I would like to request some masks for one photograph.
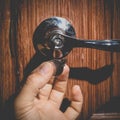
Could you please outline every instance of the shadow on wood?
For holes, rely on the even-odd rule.
[[[101,68],[94,70],[91,69],[86,67],[80,68],[70,68],[70,73],[69,77],[72,78],[80,80],[85,80],[91,83],[92,84],[97,84],[105,80],[112,75],[114,65],[112,63],[111,65],[107,65]]]

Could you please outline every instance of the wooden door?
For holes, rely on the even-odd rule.
[[[32,69],[37,66],[41,61],[42,63],[41,57],[37,56],[32,41],[34,32],[37,26],[45,19],[54,16],[58,16],[63,17],[67,19],[71,22],[74,27],[76,32],[76,36],[79,38],[88,39],[120,39],[120,0],[0,0],[0,106],[2,106],[9,97],[18,90],[18,88],[25,75],[27,75],[30,71]],[[66,97],[71,98],[71,87],[76,84],[80,85],[84,98],[84,102],[82,112],[79,119],[84,120],[88,119],[91,115],[97,111],[102,105],[109,101],[116,96],[120,96],[120,53],[114,53],[108,52],[87,48],[75,48],[67,57],[67,64],[72,68],[80,68],[80,70],[92,70],[93,73],[97,73],[94,71],[99,69],[108,66],[108,70],[111,65],[115,65],[112,74],[102,82],[96,83],[97,79],[103,74],[96,76],[96,74],[92,74],[95,76],[89,81],[84,80],[84,75],[80,74],[79,79],[71,78],[69,80],[68,87],[66,93]],[[84,72],[86,77],[89,73]],[[36,62],[36,66],[34,64]]]

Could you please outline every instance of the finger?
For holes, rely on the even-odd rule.
[[[64,114],[65,114],[68,119],[71,120],[75,120],[77,118],[81,111],[83,102],[83,97],[79,86],[77,85],[75,85],[72,90],[72,99],[71,104],[67,109]]]
[[[41,100],[48,100],[50,94],[52,89],[52,84],[54,80],[55,77],[53,76],[50,80],[48,84],[46,84],[42,89],[41,87],[40,91],[38,95],[38,98]]]
[[[55,67],[53,63],[51,62],[46,62],[42,64],[34,71],[32,73],[27,79],[26,83],[23,87],[18,97],[16,97],[23,100],[21,101],[33,101],[35,97],[36,97],[39,92],[39,89],[43,87],[50,79],[54,73],[55,69]]]
[[[57,107],[59,108],[64,97],[65,91],[66,91],[67,83],[69,72],[69,68],[66,64],[63,71],[63,73],[59,76],[57,77],[53,88],[51,92],[49,100]]]

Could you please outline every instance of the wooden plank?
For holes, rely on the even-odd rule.
[[[112,78],[113,82],[112,80],[112,90],[113,88],[112,92],[113,96],[120,96],[120,86],[119,88],[120,84],[120,53],[114,53],[112,57],[113,64],[115,65],[114,68],[114,72]],[[120,5],[120,1],[119,0],[115,0],[117,1],[114,1],[113,14],[113,27],[112,25],[113,29],[112,33],[113,31],[112,35],[113,39],[120,39],[120,33],[119,35],[120,31],[120,7],[119,7]]]
[[[119,120],[120,118],[120,113],[101,113],[97,114],[93,114],[90,120]]]
[[[0,37],[1,35],[0,40],[0,44],[1,42],[0,49],[0,104],[3,105],[2,103],[4,103],[15,91],[15,85],[16,83],[15,78],[15,74],[14,67],[13,58],[11,54],[10,47],[10,43],[9,45],[10,41],[9,37],[10,35],[10,14],[11,16],[10,11],[10,2],[9,0],[3,1],[5,0],[0,0]]]

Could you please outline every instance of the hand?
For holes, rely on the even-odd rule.
[[[54,74],[56,70],[55,66],[53,62],[45,62],[32,72],[32,73],[27,79],[26,83],[23,87],[21,91],[15,100],[14,104],[15,110],[15,116],[17,120],[75,120],[81,111],[83,100],[83,98],[79,86],[75,85],[72,89],[72,100],[71,104],[64,113],[60,111],[60,107],[66,90],[68,78],[69,69],[67,65],[65,65],[64,69],[62,74],[56,78],[54,76]],[[54,81],[55,78],[56,79],[55,82]],[[53,83],[53,81],[54,82],[54,86]]]

